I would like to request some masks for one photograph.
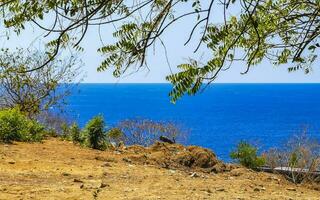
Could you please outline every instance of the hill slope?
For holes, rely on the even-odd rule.
[[[138,199],[248,199],[320,199],[320,192],[307,186],[297,186],[289,183],[280,176],[272,174],[254,172],[240,167],[228,166],[221,163],[214,163],[220,170],[215,169],[217,173],[207,173],[196,166],[184,167],[172,165],[174,160],[164,156],[171,156],[163,149],[169,149],[174,147],[162,145],[147,149],[139,147],[131,147],[126,150],[102,152],[79,147],[69,142],[61,141],[57,139],[50,139],[41,144],[37,143],[32,144],[20,143],[9,145],[1,145],[0,152],[0,199]],[[173,150],[178,151],[183,147],[179,146]],[[179,151],[174,155],[180,155]],[[189,154],[183,157],[190,157]]]

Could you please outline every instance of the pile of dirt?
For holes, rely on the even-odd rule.
[[[185,146],[177,144],[171,144],[158,142],[153,145],[147,148],[140,146],[131,146],[126,148],[126,152],[134,154],[124,158],[125,161],[142,164],[147,164],[156,165],[164,168],[173,169],[192,170],[196,170],[211,173],[209,172],[218,173],[228,171],[230,171],[233,166],[225,164],[222,161],[218,160],[216,155],[212,151],[208,149],[195,146]]]

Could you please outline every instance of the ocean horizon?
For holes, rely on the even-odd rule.
[[[212,149],[221,160],[230,161],[229,154],[239,141],[245,140],[257,145],[261,151],[284,144],[291,136],[301,133],[303,129],[307,128],[308,133],[311,137],[320,138],[320,108],[317,104],[320,100],[320,83],[214,83],[195,96],[185,96],[176,102],[176,104],[171,104],[169,95],[172,85],[163,83],[80,83],[68,98],[66,109],[72,119],[78,122],[81,127],[94,116],[100,114],[104,116],[108,126],[112,127],[122,120],[138,118],[174,122],[188,131],[188,136],[184,144],[189,145],[197,145]]]

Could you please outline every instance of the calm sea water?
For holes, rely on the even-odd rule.
[[[173,121],[182,125],[190,130],[190,134],[186,143],[203,146],[211,149],[222,159],[229,162],[229,154],[233,147],[241,140],[247,140],[261,146],[262,150],[281,144],[292,135],[300,132],[307,125],[309,134],[320,139],[320,84],[215,84],[208,88],[202,93],[192,97],[187,96],[178,101],[175,105],[170,103],[168,93],[172,87],[168,84],[79,84],[78,90],[69,99],[68,109],[72,115],[82,127],[91,117],[100,113],[104,115],[107,123],[111,126],[124,119],[140,117],[154,120]]]

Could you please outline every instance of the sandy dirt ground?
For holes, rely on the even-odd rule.
[[[153,200],[164,199],[175,199],[179,200],[188,199],[287,199],[320,199],[320,191],[313,187],[306,185],[295,185],[286,181],[283,177],[278,175],[252,171],[239,167],[235,167],[229,171],[218,173],[206,173],[200,170],[164,167],[153,162],[134,162],[128,158],[135,156],[140,152],[112,151],[98,151],[80,147],[71,143],[57,139],[50,139],[40,143],[29,144],[23,143],[18,143],[10,145],[1,145],[0,150],[0,199],[107,199],[130,199],[134,200],[147,199]]]

